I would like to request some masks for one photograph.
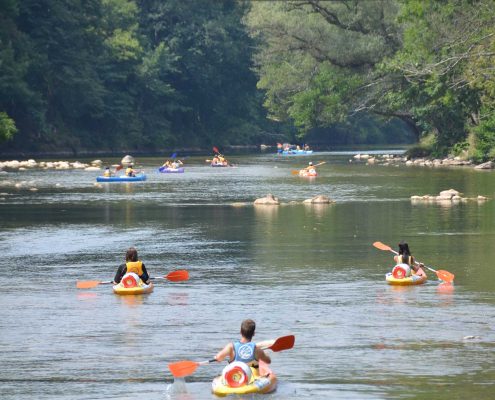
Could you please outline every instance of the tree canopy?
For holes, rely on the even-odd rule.
[[[459,154],[479,160],[495,158],[495,3],[491,0],[311,0],[267,1],[223,0],[209,2],[202,0],[0,0],[0,140],[3,148],[30,151],[70,150],[150,150],[180,146],[201,147],[216,145],[256,143],[298,138],[338,144],[405,142],[410,134],[431,154]]]

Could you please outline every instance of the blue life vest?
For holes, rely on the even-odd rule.
[[[257,361],[255,357],[255,350],[256,344],[253,342],[241,343],[239,340],[233,343],[235,355],[234,361],[239,361],[243,362],[247,364],[254,362],[252,361]]]

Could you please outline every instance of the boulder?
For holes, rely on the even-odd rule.
[[[326,196],[322,195],[318,195],[310,199],[307,199],[302,202],[305,204],[329,204],[335,202]]]
[[[455,196],[459,196],[460,194],[460,192],[459,192],[454,189],[450,189],[442,191],[439,193],[439,197],[446,200],[451,199]]]
[[[135,163],[134,157],[130,156],[131,155],[127,155],[122,158],[121,163],[122,166],[127,167],[131,165],[134,165]]]
[[[494,167],[494,163],[491,161],[489,161],[482,164],[480,164],[474,167],[476,169],[493,169]]]
[[[273,195],[271,194],[269,194],[262,198],[259,198],[254,201],[254,205],[280,205],[279,199]]]

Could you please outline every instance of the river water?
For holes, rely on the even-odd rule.
[[[463,168],[441,168],[374,166],[349,161],[350,153],[322,153],[307,157],[279,157],[271,154],[235,157],[236,168],[211,168],[199,157],[187,157],[185,174],[159,174],[156,170],[163,160],[145,157],[137,160],[148,176],[147,182],[94,185],[97,172],[24,170],[0,176],[0,200],[2,271],[0,326],[0,387],[2,399],[160,399],[195,400],[216,398],[210,392],[212,378],[220,373],[225,364],[202,365],[187,379],[174,381],[166,365],[179,360],[207,360],[237,336],[242,319],[256,319],[258,341],[293,334],[296,338],[294,349],[272,354],[272,367],[279,377],[278,390],[264,399],[493,399],[495,391],[495,173]],[[76,290],[76,280],[111,280],[129,246],[136,246],[151,275],[160,277],[175,269],[188,269],[191,279],[181,283],[158,281],[151,295],[122,297],[114,295],[109,284],[86,290]],[[444,269],[456,274],[455,286],[440,284],[432,272],[426,285],[401,288],[386,285],[383,275],[393,267],[392,254],[373,248],[372,243],[379,240],[396,248],[399,240],[406,240],[417,259],[436,269]],[[410,195],[435,194],[450,187],[459,190],[464,197],[489,196],[490,201],[455,204],[411,203]],[[327,163],[318,168],[320,175],[312,181],[290,174],[310,161]],[[253,200],[272,192],[285,204],[278,207],[252,207]],[[300,201],[319,194],[330,196],[336,204],[321,207],[302,205]],[[21,188],[11,186],[25,181]]]

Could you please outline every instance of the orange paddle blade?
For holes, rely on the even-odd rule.
[[[168,274],[167,275],[165,278],[170,281],[176,282],[179,281],[184,281],[189,279],[189,274],[187,270],[176,270],[178,271],[173,271]]]
[[[281,337],[276,340],[269,348],[274,352],[276,352],[293,348],[295,341],[295,336],[293,335],[289,335],[287,336]]]
[[[455,275],[447,271],[443,270],[437,270],[436,273],[438,278],[443,281],[450,283],[451,283],[454,281]]]
[[[86,289],[93,288],[97,286],[102,282],[99,281],[77,281],[76,286],[77,288],[82,289]]]
[[[374,242],[373,245],[374,247],[379,249],[382,250],[388,251],[392,250],[390,246],[386,245],[381,242]]]
[[[201,365],[197,362],[191,361],[186,360],[168,364],[168,367],[172,374],[175,378],[179,378],[184,377],[190,375],[195,372],[199,365]]]
[[[299,173],[299,170],[293,170],[292,169],[291,174],[296,175],[300,174]]]

